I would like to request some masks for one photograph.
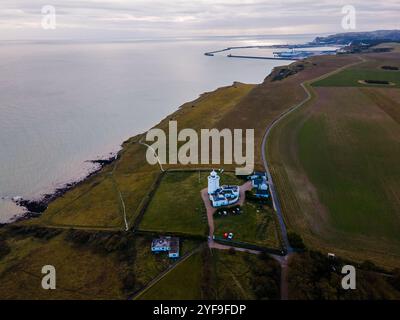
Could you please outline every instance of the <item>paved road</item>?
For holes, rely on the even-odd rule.
[[[269,185],[272,198],[273,206],[277,214],[280,226],[282,237],[283,242],[288,254],[292,253],[293,249],[290,245],[288,238],[287,231],[283,216],[281,207],[269,168],[266,156],[268,138],[272,130],[281,120],[294,111],[305,104],[312,98],[311,94],[304,83],[300,84],[305,91],[307,96],[299,103],[291,107],[284,112],[269,125],[266,129],[263,139],[261,149],[262,147],[262,159],[264,167],[268,177]]]
[[[274,183],[270,171],[266,155],[268,138],[272,130],[280,121],[293,112],[304,105],[312,99],[312,94],[307,86],[313,82],[321,80],[352,66],[362,63],[366,61],[363,57],[359,56],[358,57],[360,61],[344,66],[314,79],[301,83],[301,87],[305,90],[306,96],[301,102],[291,107],[280,115],[266,128],[262,143],[262,158],[264,167],[268,177],[271,194],[273,202],[273,206],[277,214],[283,241],[287,251],[286,256],[282,257],[277,256],[273,257],[281,264],[281,300],[288,300],[288,286],[287,281],[288,267],[288,263],[290,256],[294,251],[288,240],[287,231],[283,216],[281,207]]]
[[[311,100],[312,96],[304,83],[302,83],[301,86],[305,91],[307,96],[299,103],[293,106],[284,112],[269,125],[266,129],[263,139],[261,149],[262,147],[262,158],[264,167],[268,177],[269,184],[274,210],[276,211],[281,231],[282,239],[284,246],[286,249],[287,254],[283,257],[275,256],[273,257],[280,263],[281,269],[281,300],[288,300],[288,261],[291,254],[294,251],[289,242],[288,237],[287,231],[283,216],[281,207],[269,168],[266,156],[267,142],[272,129],[285,117]]]
[[[290,245],[288,240],[286,227],[283,216],[281,207],[274,183],[270,172],[268,163],[266,155],[267,151],[267,144],[268,138],[273,128],[282,120],[290,114],[296,110],[304,105],[312,99],[312,94],[307,86],[312,83],[321,80],[339,72],[352,66],[362,63],[366,61],[362,56],[358,56],[359,61],[342,67],[314,79],[301,83],[301,87],[305,90],[306,96],[301,102],[291,107],[280,115],[266,128],[261,147],[263,164],[268,177],[271,194],[274,208],[277,213],[283,240],[285,246],[288,254],[292,253],[293,249]]]

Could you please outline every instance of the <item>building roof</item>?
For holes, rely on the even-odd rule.
[[[170,239],[167,237],[159,237],[161,238],[153,239],[152,244],[152,248],[157,248],[168,247],[170,243]]]
[[[171,238],[169,243],[170,247],[169,253],[172,254],[179,253],[179,238],[178,238],[175,237]]]

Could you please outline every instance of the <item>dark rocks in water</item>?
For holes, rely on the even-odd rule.
[[[384,80],[364,80],[365,83],[372,84],[378,84],[385,85],[389,84],[389,82]]]
[[[25,200],[23,199],[16,202],[19,206],[25,207],[29,212],[34,213],[40,213],[44,212],[47,208],[47,204],[45,200],[46,199],[36,201],[34,200]]]
[[[45,194],[41,199],[37,200],[31,200],[21,199],[14,202],[18,205],[27,209],[27,213],[16,221],[26,220],[30,218],[37,217],[47,209],[49,203],[60,197],[73,187],[77,185],[80,181],[72,183],[67,183],[64,187],[56,189],[53,193],[49,194]],[[91,174],[86,177],[87,178],[96,172],[98,172],[98,170]],[[84,181],[85,179],[81,180]]]
[[[112,155],[112,156],[106,159],[92,160],[87,161],[93,163],[95,164],[98,164],[102,166],[108,165],[114,162],[118,157],[118,155]]]
[[[385,66],[387,65],[380,67],[385,70],[390,70],[395,71],[399,70],[399,67],[391,66]]]
[[[95,160],[88,161],[90,162],[99,164],[100,166],[89,174],[83,179],[79,181],[74,182],[65,184],[63,187],[56,189],[53,193],[49,194],[45,194],[40,200],[28,200],[18,197],[18,199],[14,199],[14,202],[18,205],[26,208],[27,212],[21,217],[16,220],[17,221],[28,220],[26,219],[37,217],[47,209],[49,203],[60,197],[80,183],[97,173],[105,166],[110,164],[118,159],[119,155],[112,155],[109,159]]]

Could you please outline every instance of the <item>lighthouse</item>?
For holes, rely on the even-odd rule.
[[[208,177],[208,194],[214,194],[216,190],[218,190],[220,187],[220,183],[219,185],[220,178],[217,173],[213,170]]]

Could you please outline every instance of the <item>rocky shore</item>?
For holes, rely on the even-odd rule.
[[[26,209],[26,212],[12,221],[10,222],[15,222],[22,221],[37,217],[41,215],[47,208],[50,203],[56,199],[64,195],[64,194],[90,177],[96,174],[100,171],[106,166],[111,164],[118,159],[120,153],[113,154],[109,157],[105,159],[93,160],[86,161],[96,165],[96,167],[87,175],[81,179],[73,182],[67,183],[61,187],[54,190],[54,192],[45,194],[38,200],[23,199],[22,197],[15,197],[12,199],[15,204]]]

